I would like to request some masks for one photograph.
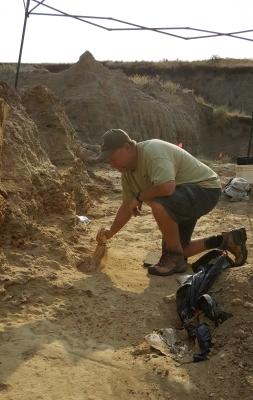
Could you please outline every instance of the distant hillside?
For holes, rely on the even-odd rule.
[[[252,89],[253,83],[253,59],[222,59],[214,55],[210,60],[187,62],[178,60],[174,61],[165,60],[160,62],[139,62],[105,61],[101,64],[111,69],[119,69],[127,75],[144,75],[153,77],[158,76],[164,81],[169,80],[180,84],[182,87],[194,90],[195,94],[202,96],[207,103],[219,106],[225,106],[231,111],[237,110],[242,113],[251,114],[253,107],[253,93]],[[42,63],[44,64],[22,64],[22,70],[38,69],[56,73],[63,71],[74,65],[69,63],[63,64]],[[0,63],[0,71],[10,69],[15,72],[16,64],[12,63],[13,64]]]
[[[159,138],[176,143],[183,142],[185,148],[195,154],[207,155],[215,158],[222,153],[233,159],[240,155],[246,154],[251,120],[249,116],[238,113],[228,113],[226,107],[213,107],[208,103],[202,92],[192,89],[194,82],[203,91],[209,88],[209,92],[220,98],[224,97],[225,105],[228,95],[234,91],[229,75],[238,74],[238,67],[245,86],[245,93],[241,90],[240,99],[247,99],[252,97],[249,84],[252,74],[249,70],[253,68],[249,63],[229,67],[216,60],[200,63],[165,62],[157,63],[138,62],[134,63],[106,62],[102,63],[95,60],[89,52],[85,52],[76,64],[23,64],[20,71],[19,89],[43,85],[48,87],[59,97],[70,120],[80,139],[86,143],[96,144],[100,143],[102,134],[108,129],[116,126],[126,130],[138,141],[153,138]],[[1,64],[0,69],[0,78],[10,85],[14,85],[15,75],[15,64]],[[238,78],[237,84],[239,89],[244,86]],[[250,75],[246,81],[244,70]],[[194,94],[199,92],[204,99]],[[231,96],[232,100],[236,100],[236,96]],[[230,89],[224,88],[226,83]],[[223,80],[219,74],[224,74]],[[54,159],[59,155],[53,154]]]
[[[109,68],[122,70],[126,75],[136,75],[158,76],[164,81],[169,80],[180,84],[182,87],[194,90],[195,94],[203,97],[205,101],[211,104],[221,106],[226,106],[230,111],[237,110],[242,113],[251,114],[253,107],[253,93],[252,89],[253,83],[253,60],[244,60],[222,59],[214,57],[208,61],[185,62],[164,61],[160,62],[114,62],[108,61],[103,63]]]

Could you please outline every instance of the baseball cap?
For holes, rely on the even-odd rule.
[[[98,158],[98,160],[103,161],[105,161],[113,151],[123,146],[127,143],[132,143],[133,141],[126,132],[121,129],[110,129],[103,134],[103,142],[101,146],[101,152]]]

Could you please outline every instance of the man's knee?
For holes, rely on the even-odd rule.
[[[164,213],[165,209],[163,205],[158,202],[154,201],[151,201],[149,205],[150,205],[153,215],[158,215],[162,213]]]

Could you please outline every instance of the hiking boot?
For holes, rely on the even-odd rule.
[[[246,262],[247,258],[247,249],[246,244],[247,236],[246,231],[244,227],[241,228],[232,230],[232,231],[227,232],[223,232],[222,231],[223,241],[221,245],[221,249],[226,250],[227,250],[232,253],[235,257],[234,266],[241,266]]]
[[[180,273],[184,272],[187,268],[187,264],[185,260],[183,255],[180,253],[165,252],[161,257],[157,264],[154,265],[149,267],[148,270],[149,274],[161,276],[167,276],[171,275],[175,273]]]
[[[166,243],[164,239],[162,237],[162,254],[164,254],[168,252]]]

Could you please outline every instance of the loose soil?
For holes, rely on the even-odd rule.
[[[144,342],[144,336],[156,329],[167,327],[178,328],[174,298],[178,286],[175,276],[162,278],[148,275],[142,263],[147,251],[160,249],[161,236],[148,208],[144,207],[143,216],[132,219],[124,229],[110,241],[108,252],[101,270],[87,272],[88,255],[96,248],[95,235],[99,228],[110,224],[120,203],[120,179],[118,173],[94,166],[94,174],[101,179],[109,179],[114,185],[99,198],[93,198],[88,216],[92,221],[86,226],[80,222],[74,234],[72,225],[66,223],[64,215],[47,217],[41,227],[48,239],[43,250],[46,258],[36,244],[36,240],[2,250],[13,262],[12,268],[8,268],[8,276],[4,262],[0,268],[1,291],[0,354],[0,399],[9,400],[116,400],[143,399],[162,400],[217,400],[236,399],[249,400],[253,398],[253,370],[252,355],[253,351],[252,322],[253,297],[252,293],[253,277],[253,258],[251,250],[253,246],[253,198],[249,202],[231,203],[223,199],[212,213],[201,218],[194,233],[195,237],[213,234],[244,225],[247,230],[249,255],[247,265],[227,270],[213,286],[213,295],[219,304],[234,316],[216,329],[212,325],[214,346],[209,359],[201,363],[180,364],[171,358],[152,351]],[[62,263],[61,255],[63,250],[55,239],[59,233],[65,238],[66,252],[79,255],[77,266],[83,263],[84,268],[79,268]],[[234,165],[217,165],[213,166],[222,176],[224,181],[234,174]],[[181,340],[187,343],[187,339],[182,331],[177,330]],[[164,296],[171,296],[171,301],[164,302]]]

